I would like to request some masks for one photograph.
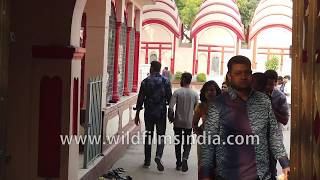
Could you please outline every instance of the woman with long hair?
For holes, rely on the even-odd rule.
[[[218,85],[215,81],[212,80],[205,83],[200,91],[200,99],[201,103],[197,104],[194,111],[193,122],[192,124],[194,133],[198,135],[202,135],[203,133],[203,126],[208,110],[208,105],[214,101],[215,97],[221,94],[221,90]],[[199,144],[197,148],[198,160],[198,166],[200,162],[199,160],[201,155],[201,148]],[[200,174],[198,170],[198,179],[200,178],[199,175]],[[201,121],[203,122],[199,123],[201,119]]]

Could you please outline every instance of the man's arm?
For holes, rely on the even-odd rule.
[[[135,124],[138,125],[140,124],[140,120],[139,115],[141,109],[142,111],[143,107],[142,108],[145,98],[145,81],[142,81],[139,91],[136,105],[136,109]]]
[[[168,114],[168,118],[170,122],[173,122],[174,120],[174,109],[173,109],[176,104],[177,95],[177,91],[175,91],[172,96],[170,100]]]
[[[217,108],[214,104],[213,104],[209,106],[208,111],[205,122],[204,123],[204,129],[203,133],[204,139],[205,142],[201,145],[201,154],[202,152],[200,159],[200,170],[201,176],[203,179],[201,180],[205,180],[211,177],[212,171],[214,167],[216,154],[215,147],[215,146],[212,141],[213,141],[217,134],[218,136],[219,134],[219,114]],[[211,139],[211,142],[208,142],[209,139]]]
[[[199,98],[198,93],[195,92],[195,100],[194,109],[196,107],[199,102]]]
[[[286,125],[289,119],[290,118],[286,115],[281,114],[279,111],[279,110],[272,109],[274,110],[274,112],[275,116],[278,122],[284,125]]]
[[[194,133],[198,135],[202,134],[201,129],[198,125],[199,121],[201,117],[199,103],[199,105],[196,106],[194,112],[193,117],[192,126]]]
[[[169,80],[167,79],[165,79],[165,93],[166,103],[169,104],[170,102],[170,101],[172,94],[171,84]]]
[[[269,110],[269,138],[268,138],[270,146],[271,151],[274,156],[279,162],[283,169],[288,168],[289,166],[289,160],[284,146],[283,141],[281,137],[280,132],[278,129],[277,121],[271,107],[271,105],[270,103]]]
[[[286,125],[289,119],[289,107],[288,105],[286,96],[279,90],[277,90],[276,93],[280,93],[279,96],[274,97],[273,96],[272,101],[275,101],[272,104],[272,108],[276,118],[276,120],[284,125]]]
[[[289,119],[289,105],[288,105],[286,96],[282,93],[280,97],[279,104],[279,110],[281,113],[282,114],[288,117]]]

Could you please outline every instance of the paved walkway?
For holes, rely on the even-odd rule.
[[[144,149],[143,145],[131,145],[124,156],[120,159],[114,164],[113,168],[117,168],[120,167],[124,168],[127,172],[126,174],[131,176],[135,180],[193,180],[197,180],[197,153],[196,149],[197,149],[196,145],[192,146],[190,155],[188,163],[189,167],[189,171],[183,175],[181,172],[175,170],[175,161],[174,145],[166,145],[164,151],[163,160],[165,167],[164,173],[159,173],[156,167],[156,165],[153,160],[150,168],[151,169],[145,169],[142,167],[144,159]],[[290,131],[286,130],[287,131],[283,131],[284,135],[284,143],[288,153],[290,153]],[[173,135],[173,125],[168,123],[167,128],[167,134]],[[152,161],[154,157],[156,146],[153,144]],[[281,173],[281,168],[278,162],[278,173]]]
[[[162,159],[164,163],[165,169],[164,173],[161,173],[157,170],[155,162],[153,160],[155,155],[156,145],[152,145],[152,160],[151,164],[150,169],[146,169],[142,167],[144,159],[144,145],[131,145],[124,156],[120,159],[114,164],[113,168],[117,168],[120,167],[124,168],[127,172],[126,174],[131,176],[135,180],[173,180],[171,179],[178,180],[197,180],[197,160],[196,145],[192,146],[188,163],[189,169],[187,173],[183,174],[179,171],[175,171],[175,164],[176,160],[174,150],[174,145],[168,145],[168,143],[165,147],[163,157]],[[168,123],[167,128],[167,134],[173,136],[173,125]]]

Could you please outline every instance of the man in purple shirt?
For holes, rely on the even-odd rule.
[[[223,93],[209,106],[208,111],[207,118],[204,125],[204,135],[205,143],[201,144],[202,156],[200,162],[200,171],[202,175],[202,180],[210,180],[211,169],[216,168],[217,179],[236,180],[269,180],[271,177],[269,157],[269,148],[272,152],[274,158],[278,160],[286,174],[289,172],[289,161],[281,138],[280,137],[276,120],[272,110],[270,100],[266,94],[252,90],[251,87],[251,77],[252,79],[251,62],[247,57],[241,56],[233,56],[228,63],[228,78],[230,85],[228,92]],[[218,136],[222,142],[210,141]],[[242,137],[245,141],[238,141]]]

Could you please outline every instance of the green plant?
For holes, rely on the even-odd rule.
[[[269,60],[267,60],[265,64],[266,70],[274,70],[276,71],[279,67],[279,57],[273,55]]]
[[[174,76],[174,80],[176,80],[180,81],[182,74],[182,72],[178,71],[176,72],[175,72]]]
[[[199,73],[197,76],[197,81],[200,82],[206,82],[206,74],[203,73]]]

